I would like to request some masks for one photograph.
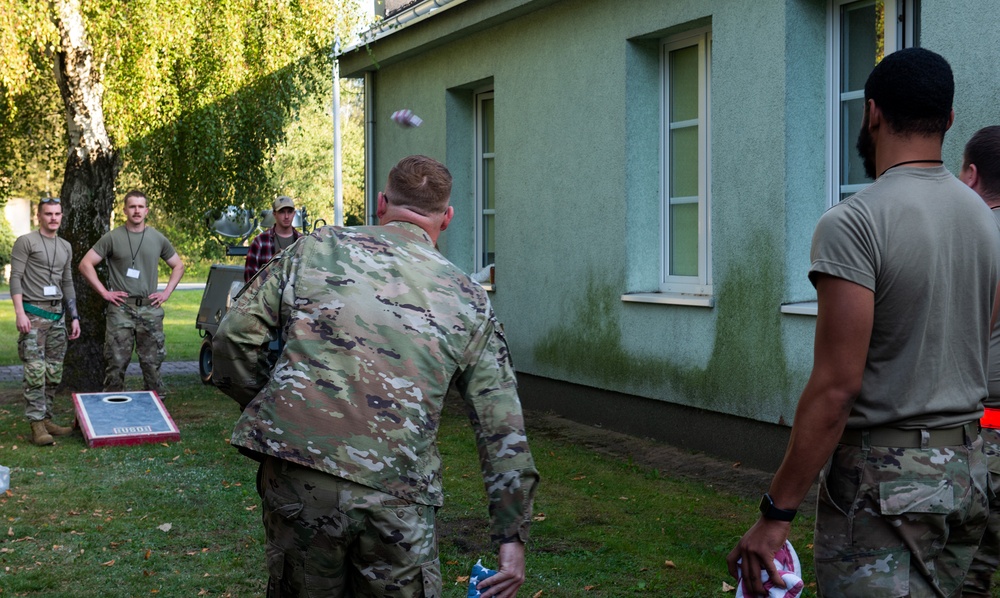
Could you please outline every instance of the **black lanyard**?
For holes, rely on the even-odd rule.
[[[48,264],[48,280],[50,284],[54,284],[53,279],[54,262],[55,262],[58,252],[58,244],[57,239],[53,238],[54,247],[53,254],[50,259],[48,252],[44,234],[43,236],[39,230],[39,236],[46,255],[46,260]]]
[[[136,257],[141,249],[142,241],[143,243],[145,231],[147,227],[145,225],[141,234],[140,242],[134,253],[132,253],[131,236],[131,232],[125,227],[126,234],[130,249],[131,257],[131,268],[134,269]]]

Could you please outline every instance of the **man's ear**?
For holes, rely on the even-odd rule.
[[[873,100],[869,99],[866,103],[866,110],[868,118],[867,120],[869,132],[873,133],[875,129],[881,125],[882,115],[881,110]]]
[[[970,163],[962,168],[959,173],[959,179],[969,187],[976,191],[978,183],[978,170],[975,164]]]
[[[442,218],[440,231],[446,230],[450,223],[453,217],[454,213],[453,206],[448,206]]]
[[[379,192],[377,196],[377,203],[376,216],[380,219],[382,218],[387,210],[388,203],[386,198],[383,192]]]

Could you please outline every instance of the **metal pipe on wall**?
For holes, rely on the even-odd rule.
[[[364,133],[365,155],[365,200],[368,224],[373,225],[378,224],[376,215],[377,203],[376,199],[378,192],[375,181],[375,128],[376,124],[374,92],[375,85],[374,72],[366,71],[364,77],[364,109],[365,129]]]
[[[333,129],[334,159],[334,226],[344,226],[343,193],[342,141],[341,128],[340,99],[340,67],[339,63],[340,45],[340,40],[338,35],[334,40],[333,55],[333,86],[332,97]]]

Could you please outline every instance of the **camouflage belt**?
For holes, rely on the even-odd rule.
[[[51,312],[43,309],[28,302],[23,302],[22,305],[26,312],[42,318],[54,321],[61,319],[63,314],[60,312]],[[53,305],[58,305],[60,301],[53,301],[51,302],[47,302]]]
[[[902,448],[931,448],[962,445],[972,441],[979,435],[979,422],[971,422],[959,427],[942,429],[926,429],[906,430],[897,428],[885,427],[845,430],[840,440],[840,444],[856,446],[872,446]]]

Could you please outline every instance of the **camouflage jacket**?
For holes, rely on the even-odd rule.
[[[530,454],[508,348],[485,291],[438,252],[425,232],[416,225],[397,223],[377,227],[323,228],[305,237],[265,267],[242,291],[220,324],[213,346],[215,384],[244,408],[231,439],[235,446],[314,468],[420,504],[439,506],[443,503],[441,461],[435,440],[445,396],[452,386],[463,396],[476,437],[495,541],[526,540],[538,474]],[[284,345],[272,370],[269,366],[267,346],[281,330]]]

